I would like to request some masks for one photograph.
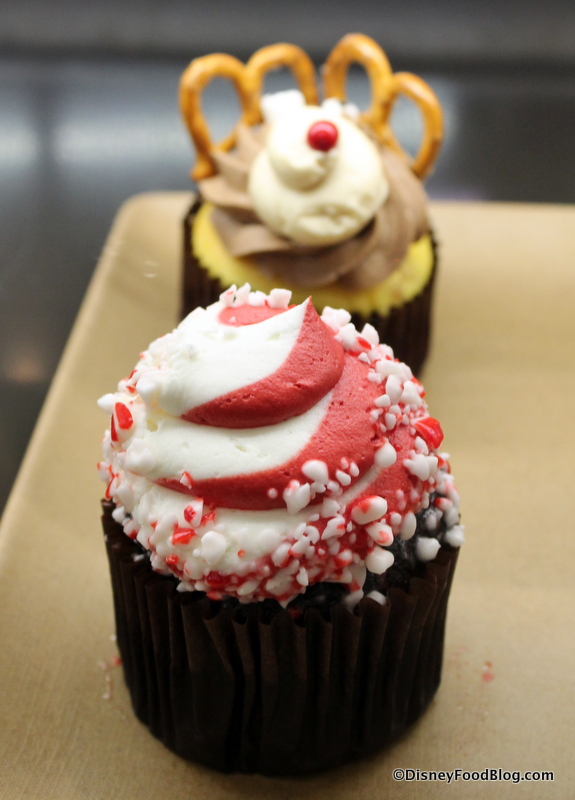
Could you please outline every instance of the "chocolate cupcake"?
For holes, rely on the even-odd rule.
[[[432,293],[437,260],[422,180],[434,164],[442,138],[442,115],[436,96],[422,80],[408,73],[392,73],[384,52],[370,38],[355,33],[344,38],[333,50],[322,69],[325,100],[319,105],[314,66],[304,52],[290,44],[275,45],[258,50],[246,64],[219,53],[194,60],[181,79],[181,109],[197,149],[197,163],[192,173],[200,192],[185,221],[183,314],[214,301],[228,285],[248,283],[255,289],[267,293],[278,284],[289,288],[296,302],[302,302],[312,291],[316,307],[346,307],[359,329],[367,322],[417,374],[428,350]],[[232,136],[214,146],[201,113],[201,90],[215,76],[231,78],[238,92],[243,112]],[[387,120],[394,102],[402,93],[416,102],[424,115],[425,131],[422,146],[414,160],[407,156],[394,137]],[[363,114],[345,101],[345,82],[349,65],[356,60],[365,66],[372,84],[372,106]],[[265,72],[282,64],[291,68],[301,89],[260,97]]]
[[[375,751],[399,736],[428,707],[440,681],[446,605],[459,545],[463,542],[457,495],[442,446],[440,423],[428,415],[421,385],[367,324],[359,334],[346,311],[327,308],[320,319],[310,300],[289,307],[289,291],[275,290],[268,296],[245,288],[228,290],[217,304],[193,312],[171,333],[152,343],[128,378],[98,403],[111,417],[99,470],[107,484],[103,520],[113,585],[118,642],[135,713],[165,745],[183,757],[225,771],[256,771],[272,775],[306,773],[324,769]]]

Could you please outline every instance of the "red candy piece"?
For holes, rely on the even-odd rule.
[[[119,402],[115,404],[115,413],[118,424],[121,430],[128,430],[132,427],[133,423],[133,418],[127,406]]]
[[[185,507],[183,514],[186,521],[191,524],[194,520],[196,516],[196,512],[191,504]]]
[[[414,427],[430,447],[437,449],[443,441],[444,435],[439,422],[435,418],[428,417],[417,420],[413,423]]]
[[[204,579],[207,584],[213,589],[219,589],[224,588],[227,584],[229,579],[228,576],[221,573],[217,571],[210,571]]]
[[[176,526],[172,535],[172,544],[177,545],[187,545],[196,534],[193,530]]]
[[[326,152],[333,148],[337,142],[338,138],[338,129],[334,124],[328,121],[318,121],[309,128],[307,139],[309,146],[316,150]]]
[[[182,478],[180,479],[180,483],[188,488],[192,488],[193,484],[193,480],[192,477],[189,472],[185,471],[182,474]]]
[[[177,555],[173,554],[166,556],[166,564],[171,567],[174,567],[178,565],[179,559]]]
[[[207,525],[211,523],[215,520],[216,513],[215,509],[213,509],[202,516],[200,525],[201,524],[203,526]]]

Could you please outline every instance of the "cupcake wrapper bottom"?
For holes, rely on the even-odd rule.
[[[111,517],[112,504],[104,503],[103,523],[113,587],[118,644],[135,714],[164,745],[183,757],[222,771],[258,772],[271,775],[308,773],[325,769],[376,751],[399,736],[427,708],[440,682],[447,599],[458,551],[443,546],[435,560],[427,565],[423,577],[411,579],[408,590],[390,589],[385,606],[365,597],[352,613],[344,606],[333,606],[326,619],[317,609],[308,609],[297,621],[284,609],[267,621],[257,605],[248,610],[227,608],[199,593],[176,592],[174,579],[155,574],[139,548]]]
[[[430,279],[424,288],[416,297],[400,306],[392,308],[387,314],[380,314],[376,308],[367,316],[357,313],[352,314],[352,322],[359,331],[368,322],[377,330],[381,342],[392,347],[396,358],[408,364],[416,375],[420,373],[428,352],[431,327],[431,312],[435,279],[437,268],[437,248],[435,240],[432,235],[434,264]],[[196,201],[186,218],[184,224],[184,262],[182,318],[198,306],[205,307],[217,301],[221,293],[227,288],[218,279],[211,276],[192,253],[191,242],[193,220],[200,204]],[[321,288],[316,294],[321,298]],[[324,309],[316,308],[320,313]]]

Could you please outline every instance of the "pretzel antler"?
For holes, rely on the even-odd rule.
[[[261,95],[265,76],[269,71],[282,67],[287,67],[291,70],[307,104],[318,105],[318,97],[314,64],[307,54],[299,47],[285,43],[280,43],[262,48],[254,53],[246,64],[244,75],[245,84],[252,103],[246,124],[257,124],[263,121],[259,102]]]
[[[180,106],[183,117],[196,147],[197,160],[191,176],[196,180],[201,180],[214,174],[217,170],[211,153],[215,150],[230,150],[236,144],[235,130],[219,143],[214,144],[201,108],[201,95],[207,84],[215,77],[227,78],[232,81],[239,98],[242,112],[240,120],[250,126],[262,121],[260,99],[265,76],[270,70],[285,66],[291,69],[307,103],[318,104],[314,64],[301,48],[289,44],[281,43],[257,50],[245,65],[233,56],[217,53],[195,59],[184,72],[180,81]]]
[[[388,117],[392,94],[391,88],[392,70],[386,55],[376,42],[362,34],[348,34],[339,41],[329,55],[323,67],[324,97],[334,97],[343,102],[346,98],[346,81],[350,65],[355,62],[361,64],[369,76],[372,94],[372,101],[368,110],[361,115],[361,120],[371,127],[377,135],[381,138]]]
[[[179,95],[181,112],[195,145],[197,153],[197,161],[192,173],[193,179],[200,180],[212,176],[216,169],[211,153],[214,148],[225,150],[231,149],[235,143],[234,131],[217,145],[213,145],[209,129],[202,112],[201,95],[206,85],[215,77],[229,78],[234,85],[239,98],[242,110],[242,119],[248,116],[252,103],[244,84],[244,64],[234,57],[226,54],[216,53],[193,60],[181,76]]]
[[[393,102],[400,95],[405,95],[417,105],[422,115],[424,123],[423,138],[418,152],[411,162],[411,168],[415,175],[423,180],[429,173],[435,162],[440,149],[443,137],[443,115],[441,106],[437,97],[430,87],[422,79],[415,75],[407,72],[401,72],[393,74],[393,88],[395,95]],[[403,152],[403,150],[389,128],[388,133],[391,145]]]
[[[371,105],[360,117],[361,121],[371,128],[381,141],[403,155],[410,161],[412,170],[418,177],[423,178],[433,166],[441,144],[443,133],[442,111],[436,96],[427,84],[416,76],[405,72],[393,73],[386,55],[376,42],[363,34],[348,34],[333,48],[323,68],[324,95],[345,101],[347,75],[351,64],[357,62],[363,66],[369,76],[372,95]],[[245,65],[233,56],[218,53],[195,59],[183,73],[180,83],[180,105],[183,116],[197,150],[197,161],[192,173],[194,180],[202,180],[216,173],[213,150],[230,150],[236,143],[235,130],[217,144],[212,143],[209,128],[202,112],[201,95],[207,84],[215,77],[227,78],[232,81],[239,98],[241,109],[240,120],[249,126],[262,122],[260,102],[265,76],[271,70],[286,66],[291,70],[307,103],[316,105],[318,100],[314,65],[308,55],[299,47],[284,42],[257,50]],[[394,101],[403,94],[416,103],[422,114],[424,122],[424,135],[419,151],[413,160],[403,149],[395,137],[388,122]]]
[[[357,62],[364,67],[370,79],[372,98],[370,108],[359,118],[373,130],[380,140],[410,160],[412,171],[422,179],[429,173],[436,159],[443,136],[443,120],[441,107],[435,94],[423,80],[409,73],[393,73],[386,55],[376,42],[362,34],[347,34],[332,50],[323,68],[324,90],[326,97],[334,97],[345,102],[347,73],[351,64]],[[389,124],[391,110],[398,96],[403,94],[415,102],[422,114],[424,122],[423,140],[417,155],[413,159],[401,146],[395,137]]]

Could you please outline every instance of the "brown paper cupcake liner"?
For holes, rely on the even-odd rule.
[[[155,736],[178,755],[222,771],[258,772],[269,775],[302,774],[326,769],[376,751],[398,737],[427,708],[440,682],[446,606],[458,551],[445,545],[433,562],[427,563],[423,577],[411,579],[408,590],[390,589],[385,606],[365,597],[352,612],[344,606],[333,606],[328,613],[309,608],[296,621],[287,610],[280,610],[268,620],[259,604],[244,608],[227,608],[200,593],[176,592],[176,580],[153,573],[148,560],[111,517],[113,504],[104,501],[103,523],[112,578],[118,644],[134,711]]]
[[[357,313],[352,314],[352,321],[359,331],[365,323],[371,324],[378,332],[380,341],[392,347],[396,358],[408,364],[416,375],[420,372],[428,353],[431,327],[431,312],[437,264],[437,247],[435,239],[432,234],[434,264],[430,279],[420,294],[399,307],[394,307],[385,315],[380,314],[376,309],[368,316]],[[205,307],[217,301],[221,293],[228,288],[215,278],[202,266],[192,252],[192,230],[193,220],[202,202],[196,199],[184,221],[184,257],[182,319],[198,306]]]

